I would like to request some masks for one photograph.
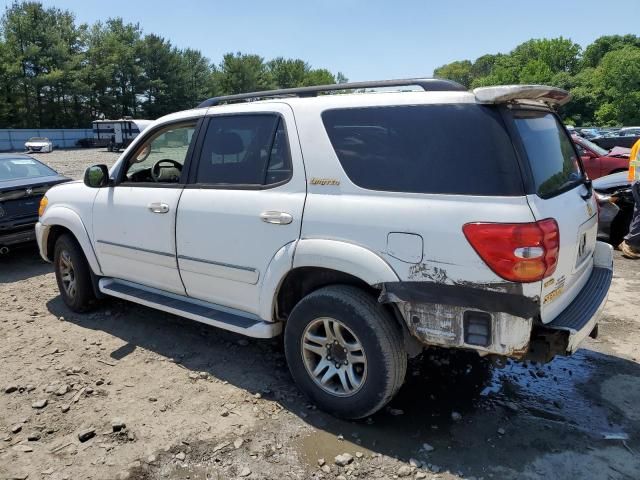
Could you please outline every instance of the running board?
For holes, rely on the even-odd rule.
[[[282,330],[282,324],[278,322],[266,322],[254,315],[233,309],[148,287],[126,281],[109,278],[101,278],[98,285],[101,292],[107,295],[116,297],[213,326],[219,328],[255,338],[272,338],[280,334]]]

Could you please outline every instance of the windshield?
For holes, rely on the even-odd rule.
[[[7,181],[58,175],[55,171],[34,159],[28,158],[0,158],[0,182]]]
[[[583,176],[573,143],[553,113],[545,111],[522,110],[513,112],[514,122],[523,143],[533,175],[537,194],[543,198],[551,197],[580,183]]]
[[[582,139],[579,143],[583,147],[587,148],[595,153],[599,156],[605,156],[608,154],[608,150],[605,149],[587,139]]]
[[[43,137],[32,137],[27,141],[30,142],[44,142],[48,141],[48,139]]]

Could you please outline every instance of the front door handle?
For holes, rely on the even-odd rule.
[[[284,225],[292,223],[293,217],[289,213],[276,211],[265,211],[260,214],[260,217],[263,222],[273,224],[277,224]]]
[[[161,214],[168,213],[170,209],[169,205],[165,203],[157,202],[153,202],[148,205],[148,209],[153,213],[159,213]]]

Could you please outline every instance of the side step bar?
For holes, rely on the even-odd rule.
[[[101,292],[107,295],[116,297],[203,323],[226,330],[231,331],[255,338],[271,338],[280,334],[282,330],[282,324],[278,322],[266,322],[254,315],[233,309],[148,287],[122,280],[107,278],[101,278],[98,285]]]

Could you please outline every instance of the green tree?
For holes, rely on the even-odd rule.
[[[640,39],[638,36],[629,34],[630,35],[613,35],[600,37],[585,48],[582,58],[582,62],[583,68],[596,68],[605,55],[610,52],[621,49],[627,46],[636,47],[640,47]]]
[[[472,71],[473,64],[468,60],[464,60],[462,61],[456,61],[439,67],[434,70],[434,76],[440,78],[452,80],[457,82],[468,88],[471,86],[473,76]]]
[[[266,90],[274,88],[274,84],[273,79],[268,67],[263,58],[257,55],[239,53],[229,53],[225,54],[221,63],[214,71],[214,82],[221,92],[225,94],[233,94]]]
[[[595,72],[595,86],[605,100],[596,111],[595,116],[599,122],[612,125],[625,124],[640,125],[640,47],[627,46],[619,50],[614,50],[605,54]]]

